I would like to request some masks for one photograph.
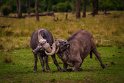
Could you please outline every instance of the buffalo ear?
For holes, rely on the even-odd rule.
[[[59,40],[55,39],[55,42],[58,47],[60,45]]]

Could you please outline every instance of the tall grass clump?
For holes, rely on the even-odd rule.
[[[12,63],[12,58],[10,54],[6,52],[5,54],[4,52],[3,62],[6,63]]]

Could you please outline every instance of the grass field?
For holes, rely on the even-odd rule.
[[[69,83],[67,82],[74,83],[123,83],[124,81],[124,50],[124,11],[114,11],[110,13],[112,14],[107,15],[103,15],[101,14],[94,17],[88,14],[86,18],[82,18],[79,20],[75,19],[75,15],[71,13],[69,13],[69,15],[68,20],[65,20],[65,14],[63,13],[56,13],[56,16],[60,19],[57,21],[53,21],[53,17],[46,16],[42,17],[40,17],[40,21],[36,22],[34,17],[28,18],[30,17],[20,19],[14,18],[12,18],[0,17],[0,27],[3,26],[7,26],[4,28],[0,28],[0,83],[19,83],[17,82],[24,83],[41,83],[43,82],[48,83],[52,82],[59,83]],[[85,29],[92,33],[96,41],[97,47],[98,45],[98,51],[100,52],[103,62],[108,66],[104,69],[101,68],[98,62],[94,56],[91,60],[88,56],[85,60],[82,66],[83,70],[79,72],[58,72],[50,57],[49,58],[49,63],[51,70],[51,72],[43,72],[42,73],[40,64],[38,60],[38,71],[37,73],[33,73],[33,55],[30,48],[29,47],[30,36],[33,31],[41,27],[45,28],[51,31],[55,39],[56,38],[62,38],[66,39],[67,38],[73,33],[80,29]],[[57,57],[58,62],[62,67],[62,62]]]
[[[52,82],[59,83],[69,83],[67,82],[74,83],[95,83],[123,83],[124,81],[124,60],[124,55],[123,57],[124,52],[124,48],[112,47],[99,47],[98,49],[101,54],[103,62],[105,63],[107,67],[104,69],[101,68],[97,60],[96,60],[94,56],[93,59],[90,59],[89,56],[86,58],[82,66],[83,70],[84,71],[76,72],[58,72],[55,65],[53,63],[51,59],[51,57],[49,57],[49,63],[51,70],[51,72],[42,72],[40,63],[38,60],[38,71],[37,73],[33,73],[33,56],[30,49],[22,49],[14,50],[8,53],[0,52],[0,83],[14,83],[18,82],[25,83],[41,83],[43,82],[48,83]],[[5,54],[8,58],[10,55],[12,63],[6,63],[5,58],[4,60]],[[61,61],[58,59],[59,62],[62,67]]]

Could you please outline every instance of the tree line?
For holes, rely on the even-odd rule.
[[[104,11],[105,15],[107,12],[107,11],[112,10],[124,10],[124,0],[0,0],[0,8],[1,14],[5,16],[9,15],[9,13],[17,13],[17,17],[20,18],[22,17],[22,13],[28,13],[29,16],[31,14],[29,13],[35,12],[36,18],[38,21],[39,19],[38,14],[44,12],[52,12],[50,11],[59,12],[76,12],[76,18],[80,18],[81,16],[80,12],[84,13],[83,14],[82,17],[86,17],[86,11],[92,11],[91,15],[92,14],[94,16],[98,14],[98,10],[100,11]]]

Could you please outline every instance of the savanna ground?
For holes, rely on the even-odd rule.
[[[35,21],[35,17],[27,18],[23,19],[0,17],[0,27],[3,26],[7,26],[3,28],[0,28],[0,83],[16,82],[33,83],[41,83],[43,82],[48,83],[52,82],[61,83],[66,82],[75,83],[83,83],[81,82],[88,83],[95,83],[93,82],[100,83],[123,83],[124,81],[124,55],[123,57],[124,51],[124,12],[122,11],[113,11],[115,12],[111,12],[111,14],[107,15],[103,15],[101,14],[94,17],[88,14],[86,18],[81,18],[80,20],[76,20],[74,14],[70,13],[69,12],[68,20],[65,20],[65,14],[63,13],[56,13],[56,16],[60,19],[57,21],[53,21],[53,17],[46,16],[42,17],[40,17],[40,21],[38,22]],[[51,70],[51,72],[42,72],[40,63],[38,60],[38,71],[37,73],[33,73],[33,55],[30,48],[29,47],[30,36],[33,31],[41,27],[45,28],[52,32],[54,38],[62,38],[66,39],[67,38],[73,33],[81,29],[85,29],[92,33],[96,41],[97,47],[98,45],[98,50],[100,53],[103,61],[107,68],[103,69],[102,69],[99,64],[95,57],[95,55],[91,60],[88,56],[85,60],[82,66],[83,70],[79,72],[58,72],[55,65],[54,65],[52,59],[51,61],[51,57],[49,57],[49,63]],[[57,58],[58,62],[62,67],[62,63],[61,60]]]

